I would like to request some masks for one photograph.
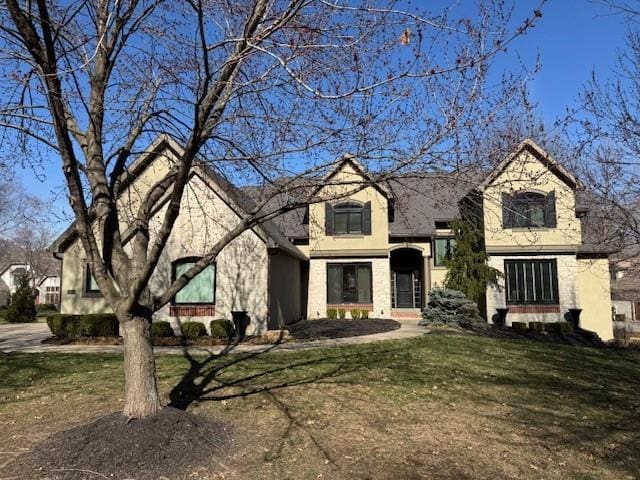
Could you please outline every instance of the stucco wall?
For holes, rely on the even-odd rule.
[[[330,184],[320,191],[318,195],[332,198],[342,195],[348,195],[332,202],[337,203],[350,199],[363,203],[371,201],[371,235],[337,235],[325,236],[325,202],[309,205],[309,250],[337,250],[360,249],[388,249],[388,222],[387,199],[377,188],[368,187],[354,193],[359,187],[358,182],[362,182],[362,178],[348,162],[342,169],[331,178]]]
[[[488,264],[504,274],[504,260],[549,259],[556,259],[558,276],[559,313],[508,313],[507,320],[508,325],[515,321],[520,322],[529,322],[533,321],[550,322],[565,321],[564,316],[570,308],[581,308],[578,295],[577,274],[579,270],[578,263],[574,255],[538,255],[530,257],[516,256],[490,256]],[[507,307],[505,295],[505,279],[501,278],[499,282],[499,289],[491,287],[487,288],[487,317],[490,322],[497,309]]]
[[[372,263],[372,275],[373,311],[368,315],[372,318],[390,318],[391,308],[390,279],[390,266],[388,258],[329,259],[319,259],[315,258],[310,260],[309,271],[308,318],[313,319],[326,317],[327,299],[327,263],[337,263],[368,262]]]
[[[528,151],[524,151],[506,167],[506,168],[483,193],[485,244],[490,253],[492,249],[504,247],[522,247],[526,248],[545,247],[559,247],[576,246],[581,243],[581,225],[575,214],[575,196],[571,188],[561,180]],[[547,193],[555,190],[557,228],[518,228],[502,229],[502,192],[511,194],[521,190],[529,190]]]
[[[247,310],[251,321],[246,333],[260,333],[266,329],[268,314],[267,286],[268,282],[267,246],[255,231],[246,231],[224,248],[217,258],[216,267],[215,315],[208,317],[170,317],[168,304],[154,315],[154,319],[171,321],[176,329],[178,322],[192,320],[201,321],[207,325],[214,318],[231,318],[232,310]],[[150,284],[151,292],[158,294],[171,282],[171,265],[173,261],[190,256],[200,256],[208,252],[222,235],[236,224],[238,217],[222,197],[212,191],[200,177],[192,176],[182,200],[180,213]],[[76,241],[64,255],[62,272],[63,278],[61,297],[63,313],[97,313],[110,311],[103,298],[87,298],[83,296],[83,272],[86,256],[80,244]],[[162,208],[155,216],[150,226],[152,241],[166,210]],[[68,290],[76,290],[72,295]]]
[[[580,319],[582,328],[596,332],[604,340],[609,340],[613,338],[612,308],[611,297],[609,263],[608,259],[578,259],[577,281],[580,301],[579,308],[583,309]]]
[[[269,274],[270,312],[270,324],[271,328],[275,328],[286,325],[301,319],[302,315],[301,306],[302,295],[301,290],[301,269],[300,260],[281,252],[270,256],[271,265]]]

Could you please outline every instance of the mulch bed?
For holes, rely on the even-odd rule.
[[[400,328],[401,324],[393,320],[387,319],[317,319],[315,320],[304,320],[287,326],[290,335],[281,338],[277,337],[269,339],[261,336],[246,336],[240,344],[251,345],[260,345],[284,342],[306,341],[360,336],[386,332]],[[194,339],[186,339],[177,335],[176,337],[159,337],[153,339],[153,346],[174,346],[205,347],[231,344],[227,339],[207,336]],[[74,338],[50,337],[43,340],[42,344],[63,345],[123,345],[123,337],[88,337]]]
[[[306,341],[313,340],[342,338],[367,335],[391,331],[400,328],[401,324],[393,320],[387,319],[320,319],[316,320],[307,320],[298,322],[287,327],[292,337],[296,340],[302,340]]]
[[[432,334],[467,335],[473,335],[504,339],[525,339],[547,343],[571,345],[576,346],[605,347],[609,346],[603,342],[592,332],[583,330],[575,331],[569,335],[563,335],[547,332],[539,332],[531,331],[519,332],[509,327],[496,326],[488,324],[470,325],[450,326],[434,326],[428,327],[428,333]]]
[[[192,474],[205,468],[209,474],[218,471],[224,473],[223,461],[228,455],[231,438],[225,424],[211,422],[175,408],[165,407],[159,414],[148,419],[128,421],[120,412],[105,416],[92,423],[56,433],[15,460],[7,468],[10,475],[22,479],[75,480],[118,479],[155,480],[162,478],[177,480],[198,478]]]

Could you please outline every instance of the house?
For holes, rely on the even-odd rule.
[[[640,270],[637,260],[637,251],[631,252],[627,251],[618,255],[612,260],[611,271],[611,285],[613,314],[615,319],[622,321],[640,321]]]
[[[36,283],[36,304],[58,305],[60,298],[60,277],[57,275],[50,275],[43,275]]]
[[[0,269],[0,305],[8,305],[10,298],[16,291],[23,276],[30,274],[31,269],[28,264],[16,262],[17,263],[9,263]]]
[[[155,314],[154,318],[177,322],[229,317],[232,311],[247,311],[251,321],[248,333],[257,333],[304,318],[323,318],[331,308],[368,310],[369,316],[417,321],[433,287],[444,283],[446,272],[443,262],[455,246],[450,221],[470,210],[481,226],[491,265],[505,274],[499,288],[488,288],[485,315],[491,322],[499,309],[509,308],[506,321],[556,321],[565,319],[571,309],[581,309],[581,326],[598,333],[605,340],[612,338],[608,251],[587,240],[588,209],[580,203],[580,182],[531,140],[525,140],[483,180],[457,173],[443,173],[378,180],[350,154],[339,159],[313,192],[319,201],[276,218],[241,235],[222,250],[215,264],[204,271],[177,295],[172,303]],[[187,268],[266,193],[262,188],[235,188],[205,165],[197,165],[192,173],[176,225],[149,288],[156,293]],[[73,225],[53,245],[62,260],[61,313],[103,312],[107,308],[91,275]],[[121,200],[124,211],[133,212],[147,189],[167,172],[180,147],[165,136],[132,165]],[[274,196],[271,204],[287,202],[286,195]],[[165,198],[156,206],[156,212],[163,212]],[[125,239],[129,219],[122,218]]]

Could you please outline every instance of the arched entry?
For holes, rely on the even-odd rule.
[[[423,268],[424,263],[421,251],[411,248],[401,248],[390,251],[392,309],[422,309],[424,275]]]

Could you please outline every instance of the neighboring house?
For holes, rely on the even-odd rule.
[[[21,278],[25,275],[29,275],[30,267],[28,264],[20,263],[9,263],[0,270],[0,305],[7,305],[9,302],[10,296],[15,293],[20,283]]]
[[[39,304],[58,305],[60,300],[60,277],[57,275],[44,275],[36,284],[36,292],[37,290],[36,303]]]
[[[640,321],[640,267],[634,262],[629,259],[621,259],[612,264],[611,276],[612,305],[614,318],[621,321]],[[637,259],[637,254],[630,258]]]
[[[329,308],[369,310],[369,316],[418,320],[431,288],[444,283],[446,272],[443,262],[455,246],[449,224],[462,210],[473,210],[482,227],[491,264],[506,275],[499,289],[488,288],[485,314],[490,322],[499,308],[510,308],[506,321],[563,321],[570,308],[582,309],[581,325],[608,340],[612,335],[608,253],[587,241],[588,210],[579,203],[579,182],[532,141],[526,140],[481,183],[466,175],[443,173],[376,181],[353,156],[343,156],[321,183],[315,194],[325,200],[288,213],[243,234],[219,253],[216,263],[197,277],[153,318],[177,321],[229,317],[232,310],[247,310],[251,321],[249,333],[257,333],[304,318],[324,318]],[[197,165],[192,173],[179,217],[158,268],[149,285],[157,293],[201,255],[265,192],[256,188],[236,189],[205,166]],[[105,312],[106,306],[94,282],[73,225],[53,245],[62,260],[61,313]],[[148,188],[169,169],[174,153],[181,147],[164,137],[133,165],[121,202],[132,213]],[[273,198],[272,205],[287,201],[285,194]],[[156,210],[162,214],[165,205],[161,201]]]

